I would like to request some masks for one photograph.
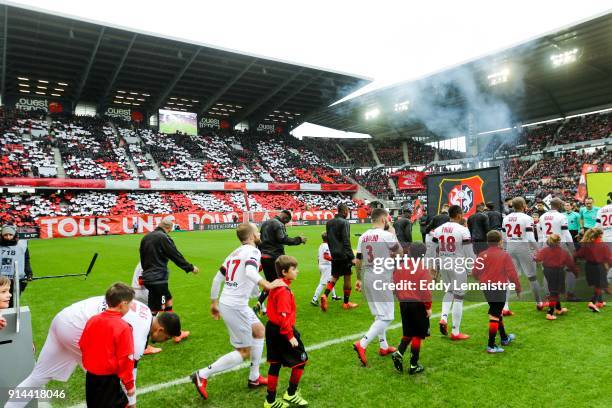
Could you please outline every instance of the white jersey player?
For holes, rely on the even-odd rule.
[[[551,209],[540,216],[538,224],[538,238],[540,243],[544,244],[549,236],[553,234],[557,234],[561,237],[561,241],[568,249],[573,250],[573,240],[569,231],[568,226],[567,217],[560,211],[563,211],[563,201],[558,198],[553,198],[550,203]]]
[[[571,255],[574,249],[573,239],[569,231],[568,226],[567,217],[562,213],[564,205],[563,201],[555,196],[550,202],[551,210],[541,215],[538,224],[538,239],[541,245],[546,245],[547,237],[555,233],[561,237],[561,246],[566,248]],[[574,273],[566,273],[566,287],[567,297],[571,299],[574,295],[574,291],[576,283]]]
[[[597,213],[596,226],[603,230],[603,242],[612,243],[612,204],[608,204],[600,208]]]
[[[533,258],[533,251],[537,249],[537,244],[534,233],[534,225],[532,217],[524,213],[527,206],[525,200],[521,197],[517,197],[512,200],[512,207],[515,211],[503,217],[502,230],[504,239],[506,243],[506,248],[513,261],[517,271],[521,271],[526,276],[530,283],[535,300],[537,309],[542,310],[544,306],[542,302],[541,291],[536,272],[536,264]],[[504,308],[504,315],[511,315],[508,306],[508,301]]]
[[[314,306],[319,306],[318,301],[319,296],[325,288],[331,279],[331,256],[327,240],[327,233],[323,231],[322,238],[323,242],[319,246],[317,259],[319,272],[320,272],[320,279],[310,304]],[[332,288],[331,293],[333,300],[339,300],[340,298],[336,296],[335,288]]]
[[[254,224],[245,223],[238,226],[237,235],[242,245],[231,253],[224,261],[214,278],[211,290],[211,313],[215,321],[222,317],[230,336],[230,342],[236,350],[224,355],[207,367],[197,371],[190,376],[201,398],[208,399],[208,394],[206,390],[208,378],[213,374],[231,369],[239,365],[246,359],[251,358],[251,367],[247,386],[251,388],[267,385],[267,378],[260,375],[259,370],[264,344],[265,328],[248,304],[249,299],[255,292],[258,286],[268,291],[280,285],[279,281],[272,284],[265,280],[259,273],[259,268],[261,264],[261,254],[256,246],[260,241],[259,232]],[[219,298],[222,284],[223,290]]]
[[[146,304],[148,301],[148,290],[144,285],[142,279],[142,274],[143,270],[140,262],[136,265],[133,276],[131,285],[135,292],[135,299],[141,302]]]
[[[365,351],[369,343],[378,335],[379,341],[379,354],[383,356],[392,353],[397,349],[388,345],[386,338],[386,330],[394,318],[394,300],[393,293],[389,287],[396,263],[394,258],[392,263],[389,259],[401,254],[402,250],[394,231],[388,222],[388,212],[384,209],[374,209],[371,216],[373,227],[359,237],[357,249],[357,261],[356,268],[358,276],[355,287],[359,292],[362,288],[371,313],[374,317],[374,321],[364,336],[358,341],[354,343],[353,347],[363,365],[367,365]]]
[[[461,224],[463,217],[462,207],[454,205],[449,208],[450,221],[441,225],[434,230],[432,241],[427,250],[427,258],[435,258],[437,253],[440,274],[444,283],[449,285],[443,298],[441,317],[439,324],[441,334],[448,335],[448,316],[452,309],[452,325],[451,340],[467,340],[468,335],[460,332],[460,326],[463,308],[463,299],[465,295],[465,290],[462,286],[467,283],[467,276],[469,272],[466,266],[476,259],[471,242],[471,236],[468,228]]]
[[[58,313],[53,320],[49,329],[48,335],[32,373],[16,387],[19,388],[43,388],[50,380],[67,381],[78,364],[82,366],[82,358],[79,343],[83,330],[88,320],[106,309],[107,304],[104,296],[97,296],[80,301],[69,306]],[[180,332],[180,321],[177,315],[173,313],[163,313],[153,317],[148,307],[139,301],[133,300],[130,305],[130,311],[122,318],[132,326],[134,345],[134,360],[138,361],[142,356],[146,347],[149,336],[155,342],[163,342]],[[19,402],[8,402],[4,408],[25,407],[29,401],[19,400]],[[136,367],[133,374],[136,379]]]
[[[605,206],[600,208],[597,213],[597,222],[596,226],[603,230],[603,242],[612,243],[612,204],[608,204]],[[612,283],[612,265],[608,271],[607,278],[609,283]]]

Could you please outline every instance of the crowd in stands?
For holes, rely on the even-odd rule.
[[[334,210],[339,203],[346,203],[352,210],[366,206],[364,202],[339,193],[268,192],[248,193],[249,205],[247,209],[244,192],[149,192],[67,191],[61,194],[42,192],[34,194],[5,194],[0,197],[0,221],[13,223],[19,226],[34,226],[36,218],[51,216],[94,216],[140,214],[163,214],[198,211],[223,212],[268,211],[286,209],[297,211]]]
[[[504,190],[503,195],[507,197],[532,195],[536,198],[543,198],[550,194],[554,196],[572,196],[576,193],[578,184],[582,171],[583,164],[597,164],[601,170],[604,164],[612,164],[612,152],[604,149],[598,149],[593,152],[571,151],[561,153],[554,157],[545,158],[537,161],[529,160],[522,161],[515,159],[508,162],[504,184]]]
[[[612,137],[612,111],[604,113],[575,117],[568,120],[563,126],[555,140],[555,144],[559,145],[564,144],[573,143]]]
[[[44,121],[36,119],[20,118],[6,118],[0,126],[0,167],[0,176],[5,177],[54,177],[57,173],[53,152],[53,143],[47,132],[48,124]],[[51,173],[44,171],[44,168],[53,169]]]

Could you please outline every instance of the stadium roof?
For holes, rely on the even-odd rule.
[[[559,117],[612,104],[612,12],[567,27],[505,50],[434,74],[424,78],[392,85],[326,108],[306,118],[308,122],[346,131],[367,133],[375,137],[420,136],[426,139],[433,140],[511,127],[517,124]]]
[[[213,46],[160,37],[156,35],[70,17],[50,14],[20,6],[7,4],[0,6],[0,51],[1,65],[0,92],[3,96],[19,95],[42,96],[60,97],[73,102],[93,102],[99,107],[115,105],[114,101],[123,102],[125,107],[134,107],[151,112],[164,107],[227,117],[236,121],[248,119],[255,122],[266,119],[295,125],[301,123],[304,117],[347,95],[370,81],[366,78],[223,49]]]

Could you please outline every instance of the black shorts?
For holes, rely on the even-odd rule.
[[[274,281],[278,277],[276,272],[275,265],[276,258],[261,257],[261,261],[262,267],[264,274],[266,280],[270,282]]]
[[[298,346],[293,348],[286,337],[280,333],[280,327],[268,321],[266,325],[265,338],[266,336],[267,361],[270,363],[279,363],[286,367],[294,367],[304,365],[308,360],[308,356],[305,350],[305,346],[301,340],[299,332],[293,327],[294,336],[298,342]]]
[[[400,301],[400,309],[402,324],[402,335],[408,337],[416,337],[425,338],[430,336],[430,321],[427,315],[425,304],[423,302],[413,301]]]
[[[88,408],[125,408],[128,403],[127,397],[121,386],[120,380],[117,375],[95,375],[88,372],[86,374],[86,404]]]
[[[607,279],[607,272],[605,269],[603,264],[589,262],[585,262],[585,270],[586,278],[588,285],[597,288],[606,288],[608,284]]]
[[[149,291],[148,296],[148,306],[152,312],[160,312],[166,310],[166,305],[172,298],[171,294],[168,287],[168,283],[145,284],[144,287]]]
[[[352,264],[351,260],[331,260],[331,273],[332,277],[337,278],[341,276],[350,276],[352,273]]]
[[[505,304],[507,296],[507,292],[504,290],[492,290],[490,291],[484,291],[484,295],[489,305],[488,314],[497,317],[501,317],[502,315],[503,308]]]
[[[565,292],[565,272],[563,268],[552,268],[544,267],[543,271],[548,287],[549,292],[552,294],[559,294]]]

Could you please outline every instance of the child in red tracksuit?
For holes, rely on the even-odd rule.
[[[559,315],[567,313],[567,309],[561,306],[559,294],[564,292],[565,288],[565,275],[564,266],[577,276],[578,271],[572,258],[566,249],[560,247],[561,237],[557,234],[550,234],[547,239],[547,246],[539,250],[534,256],[534,260],[543,265],[543,272],[547,282],[549,293],[549,307],[546,317],[547,320],[556,320],[555,314]]]
[[[603,231],[600,227],[588,229],[581,241],[581,246],[574,254],[574,258],[584,258],[586,262],[585,265],[585,274],[588,285],[594,288],[594,293],[588,306],[592,311],[598,313],[606,304],[603,300],[603,291],[608,287],[607,276],[607,272],[612,262],[612,254],[608,245],[602,241]]]
[[[88,408],[122,408],[135,406],[136,401],[135,394],[134,363],[133,359],[134,345],[131,326],[121,318],[129,311],[129,306],[134,296],[133,288],[121,283],[116,283],[108,289],[105,296],[108,307],[105,311],[89,319],[84,329],[79,342],[79,346],[82,352],[82,362],[86,372],[86,402]],[[126,393],[121,387],[121,383],[125,386]]]
[[[487,352],[492,354],[504,352],[504,349],[496,345],[495,341],[498,330],[499,331],[502,345],[508,345],[515,339],[515,335],[506,333],[503,321],[502,311],[506,301],[507,291],[505,287],[509,283],[513,283],[518,297],[521,291],[521,287],[520,282],[510,255],[502,249],[503,243],[502,236],[499,231],[494,230],[487,232],[487,238],[488,248],[479,254],[479,260],[482,262],[476,262],[472,275],[482,283],[491,284],[491,288],[483,291],[486,299],[489,304],[489,336]],[[497,285],[497,288],[493,288],[492,285]]]
[[[297,390],[308,357],[300,337],[300,333],[295,329],[296,309],[294,297],[290,287],[291,282],[296,279],[298,272],[296,258],[282,254],[275,262],[275,267],[277,275],[286,285],[274,289],[269,292],[267,315],[269,319],[266,325],[266,337],[267,359],[270,364],[268,375],[267,395],[263,408],[285,408],[291,406],[305,407],[309,403],[300,396]],[[281,365],[292,368],[288,389],[281,400],[276,400],[276,392]]]
[[[394,282],[400,289],[396,289],[395,294],[399,302],[402,321],[402,338],[396,351],[391,355],[394,366],[398,371],[403,372],[403,356],[408,346],[411,345],[411,353],[409,374],[416,374],[424,371],[424,367],[418,364],[421,344],[424,339],[430,335],[430,320],[432,304],[432,296],[426,285],[433,280],[431,275],[421,262],[424,258],[426,247],[421,243],[412,243],[409,250],[414,267],[410,269],[402,268],[396,270],[393,275]]]

